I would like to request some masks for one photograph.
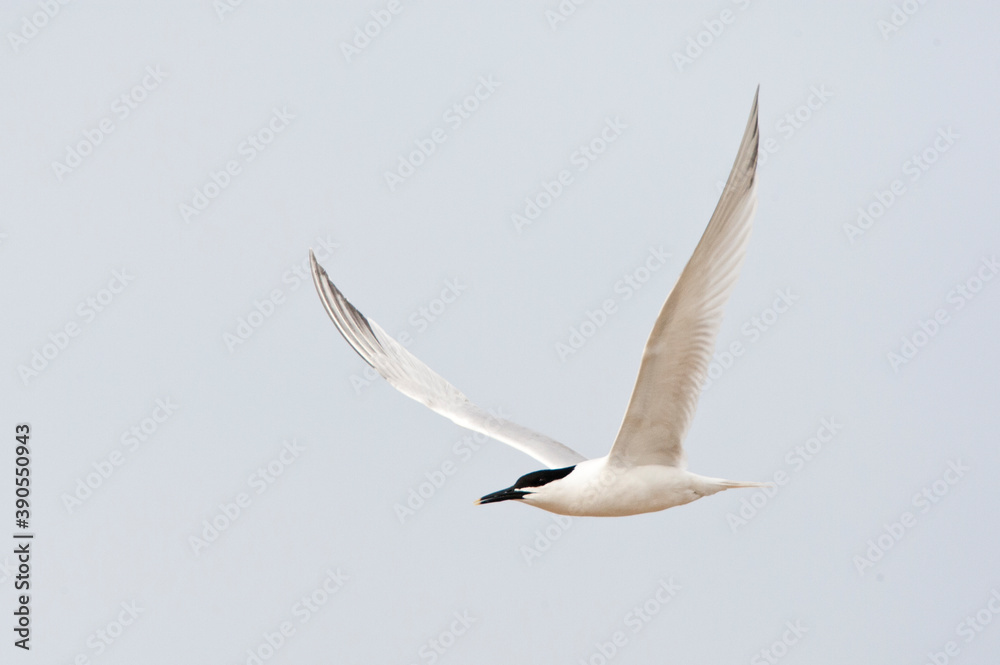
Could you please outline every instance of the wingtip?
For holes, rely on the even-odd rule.
[[[324,269],[318,262],[312,249],[310,249],[309,254],[311,270],[315,283],[318,289],[323,278],[327,275]]]
[[[756,88],[749,119],[745,132],[745,136],[744,140],[750,139],[752,146],[752,171],[756,171],[759,148],[760,135],[759,130],[759,122],[758,107],[760,84],[758,84]]]
[[[324,285],[326,285],[331,289],[335,289],[327,276],[326,272],[323,267],[319,264],[311,248],[309,254],[311,268],[311,272],[314,284],[318,294],[326,307],[329,309],[330,305],[324,292]]]

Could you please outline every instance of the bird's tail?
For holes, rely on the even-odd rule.
[[[703,496],[708,496],[725,490],[739,488],[751,488],[774,487],[774,483],[766,482],[755,482],[733,481],[720,478],[700,477],[697,490]]]
[[[774,487],[776,485],[772,482],[760,482],[738,481],[720,480],[719,484],[723,490],[729,489],[740,488]]]

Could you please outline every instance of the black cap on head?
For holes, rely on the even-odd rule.
[[[509,500],[519,500],[532,492],[526,490],[543,486],[553,481],[563,478],[573,471],[576,465],[558,469],[549,469],[533,472],[520,477],[513,486],[487,495],[478,500],[477,504],[485,504]]]

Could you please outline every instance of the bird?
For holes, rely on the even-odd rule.
[[[727,489],[763,487],[772,483],[733,481],[688,472],[683,442],[691,424],[723,317],[723,310],[736,283],[744,259],[756,206],[756,170],[759,140],[758,113],[759,85],[734,163],[706,229],[660,311],[645,346],[637,379],[624,417],[608,455],[590,460],[559,442],[481,408],[416,357],[348,301],[310,252],[311,271],[321,302],[341,334],[357,353],[396,389],[461,426],[499,440],[539,460],[546,468],[523,475],[511,486],[481,497],[476,504],[515,501],[561,515],[610,517],[648,513],[682,505]]]

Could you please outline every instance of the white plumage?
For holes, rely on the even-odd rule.
[[[623,422],[608,456],[588,460],[563,444],[517,424],[492,416],[410,353],[379,326],[359,312],[334,285],[310,253],[314,281],[323,304],[342,335],[370,366],[401,392],[460,425],[508,444],[544,463],[550,469],[524,475],[511,487],[482,497],[480,504],[515,499],[559,514],[611,516],[651,512],[683,504],[728,488],[760,486],[764,483],[737,482],[701,476],[686,471],[683,441],[694,415],[723,316],[724,307],[736,283],[745,254],[756,206],[756,169],[759,138],[756,97],[731,173],[707,228],[661,310],[645,346],[639,373]]]

